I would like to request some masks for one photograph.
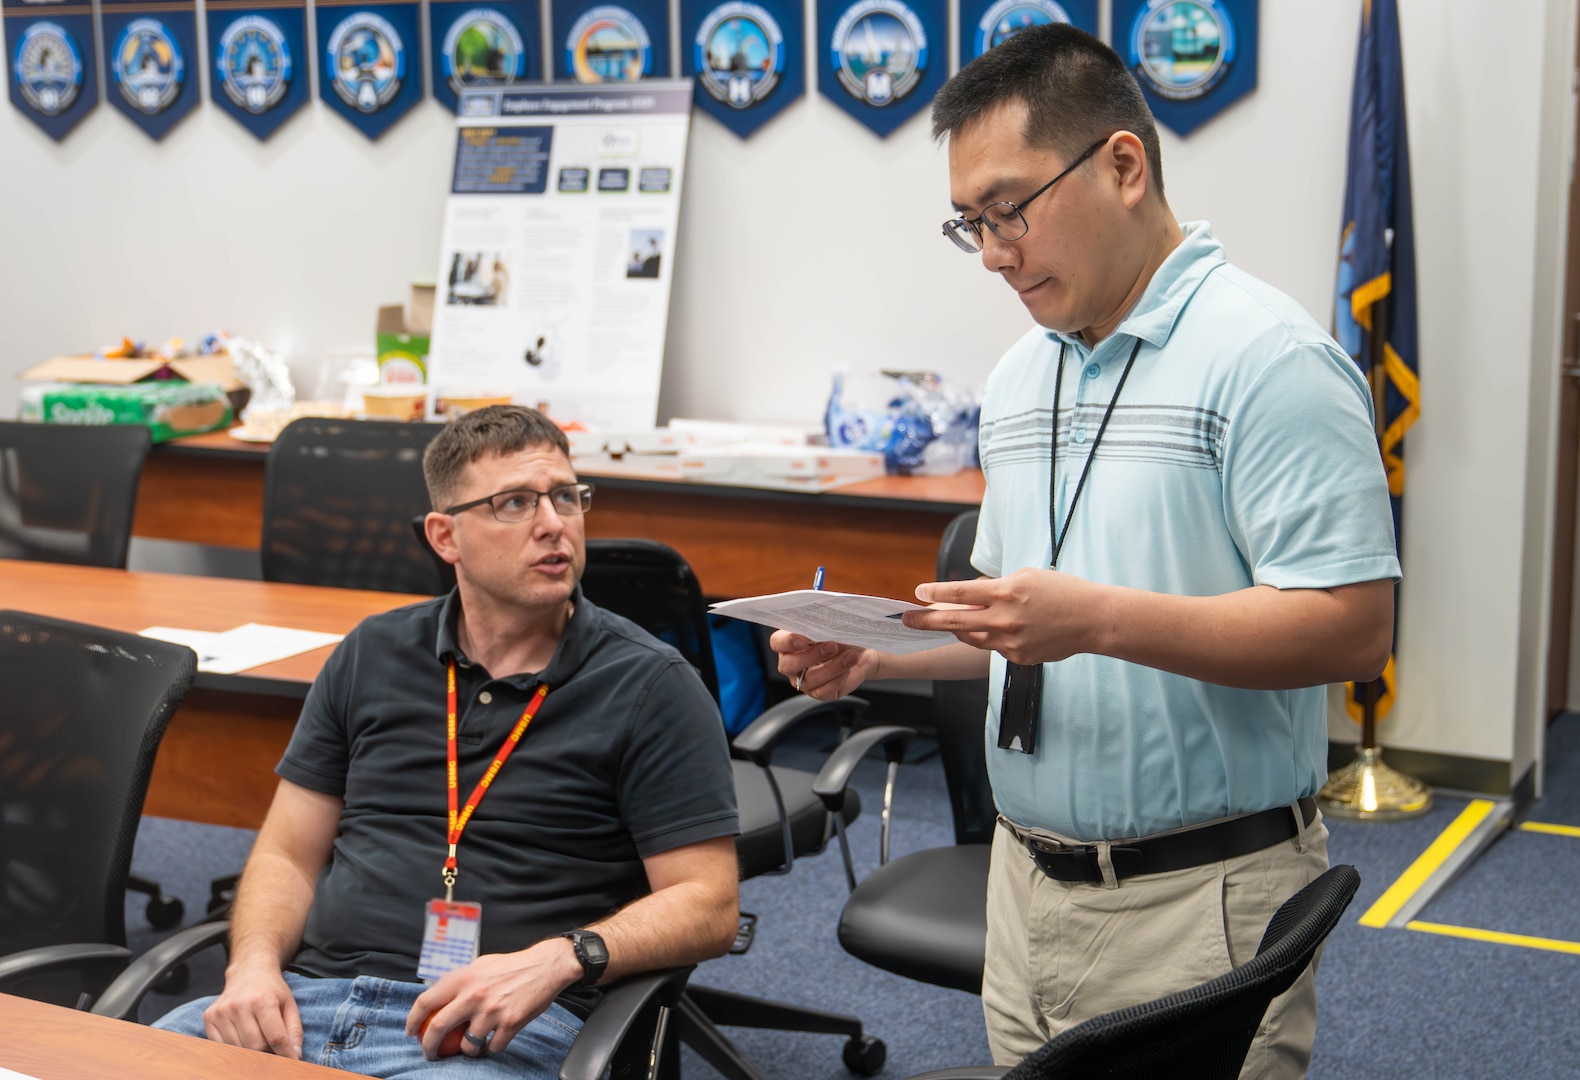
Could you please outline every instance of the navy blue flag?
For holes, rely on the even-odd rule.
[[[1028,27],[1060,22],[1071,24],[1095,36],[1098,32],[1098,0],[961,0],[959,15],[959,63],[961,67]]]
[[[213,64],[210,86],[212,100],[260,140],[266,140],[308,101],[310,80],[304,0],[273,0],[264,8],[254,0],[208,0],[205,5],[208,41]]]
[[[99,100],[91,4],[87,2],[39,4],[23,0],[0,0],[6,49],[9,95],[13,104],[55,140],[60,141]]]
[[[817,51],[819,55],[818,84],[821,93],[881,137],[888,135],[929,104],[947,77],[947,8],[944,0],[817,0]]]
[[[458,93],[464,89],[488,87],[542,79],[540,11],[538,0],[430,0],[428,36],[430,45],[433,97],[452,112],[458,111]]]
[[[1113,46],[1131,68],[1157,121],[1184,137],[1254,89],[1257,80],[1259,0],[1114,0],[1112,11]]]
[[[1397,541],[1405,477],[1403,439],[1420,414],[1419,400],[1416,274],[1411,187],[1399,27],[1396,0],[1366,0],[1363,11],[1351,112],[1349,149],[1334,325],[1337,340],[1373,382],[1374,396],[1381,381],[1379,437],[1393,508]],[[1394,660],[1390,654],[1376,711],[1380,720],[1395,700]],[[1360,688],[1351,683],[1346,706],[1354,719],[1361,720]]]
[[[197,50],[195,0],[101,0],[102,38],[106,50],[107,100],[152,138],[158,140],[198,105],[201,60]]]
[[[318,81],[320,97],[335,111],[371,139],[377,139],[421,100],[423,94],[420,43],[419,0],[382,0],[374,5],[353,0],[317,0],[315,7],[316,38],[321,62]]]
[[[597,0],[553,0],[550,51],[554,78],[585,83],[625,82],[669,76],[669,9],[667,0],[620,0],[616,3],[604,3]]]
[[[681,75],[695,77],[695,104],[744,139],[805,93],[805,50],[802,7],[787,0],[681,0]]]

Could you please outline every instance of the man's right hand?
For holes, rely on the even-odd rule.
[[[778,656],[778,669],[800,692],[820,700],[829,701],[853,692],[876,671],[879,655],[875,650],[854,647],[834,642],[813,642],[802,635],[778,629],[770,638],[770,646]]]
[[[206,1034],[212,1040],[299,1060],[302,1056],[303,1029],[297,1004],[280,971],[260,969],[240,970],[233,967],[227,972],[224,992],[205,1010],[203,1016]]]

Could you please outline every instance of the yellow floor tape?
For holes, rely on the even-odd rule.
[[[1375,928],[1386,928],[1391,920],[1455,851],[1496,806],[1492,801],[1474,799],[1462,812],[1385,892],[1359,920],[1362,925]],[[1406,929],[1458,938],[1576,955],[1580,955],[1580,943],[1561,940],[1412,920],[1405,924]],[[1519,827],[1527,831],[1580,838],[1580,827],[1525,821]]]
[[[1580,838],[1580,827],[1528,821],[1520,824],[1519,828],[1526,831],[1563,836]]]
[[[1406,929],[1478,941],[1580,955],[1580,942],[1574,942],[1471,928],[1415,921],[1406,923]]]
[[[1359,920],[1361,925],[1377,928],[1384,928],[1437,869],[1446,861],[1471,833],[1492,811],[1496,804],[1488,800],[1473,800],[1414,863],[1394,882]]]

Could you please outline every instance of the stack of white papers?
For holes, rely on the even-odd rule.
[[[902,600],[818,590],[797,590],[788,592],[721,602],[709,606],[711,612],[801,634],[815,642],[830,641],[897,654],[917,652],[952,644],[959,640],[950,632],[909,629],[898,618],[905,611],[924,610],[926,606]]]
[[[141,635],[188,646],[198,654],[198,671],[207,673],[233,674],[341,641],[344,635],[294,629],[250,623],[222,632],[210,632],[168,627],[151,627],[140,631]]]

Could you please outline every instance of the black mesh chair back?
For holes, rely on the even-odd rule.
[[[125,568],[140,473],[150,445],[150,432],[140,425],[120,424],[93,427],[0,421],[0,558]]]
[[[1071,1080],[1169,1077],[1184,1080],[1234,1080],[1238,1077],[1252,1041],[1271,1001],[1288,989],[1304,971],[1351,901],[1361,880],[1353,865],[1333,866],[1285,902],[1271,920],[1256,956],[1240,968],[1190,989],[1140,1005],[1095,1017],[1057,1036],[1004,1075],[1004,1080]]]
[[[640,539],[596,539],[585,541],[587,562],[581,584],[584,595],[596,605],[628,619],[675,648],[693,665],[716,700],[719,696],[719,682],[706,615],[706,605],[698,579],[685,559],[676,550],[656,541]]]
[[[77,943],[125,944],[124,910],[126,881],[145,795],[157,748],[170,716],[185,697],[194,679],[196,658],[189,648],[132,635],[13,611],[0,611],[0,956],[46,945]]]
[[[422,473],[422,455],[441,427],[436,424],[303,418],[288,424],[271,448],[267,464],[261,560],[263,578],[268,581],[435,595],[445,591],[430,555],[414,539],[409,524],[414,516],[431,509]]]
[[[957,844],[990,844],[997,816],[988,780],[983,735],[987,706],[988,680],[942,680],[933,682],[933,721],[951,802]],[[937,557],[937,581],[969,580],[981,576],[969,561],[976,537],[978,511],[974,510],[957,515],[946,528]]]

